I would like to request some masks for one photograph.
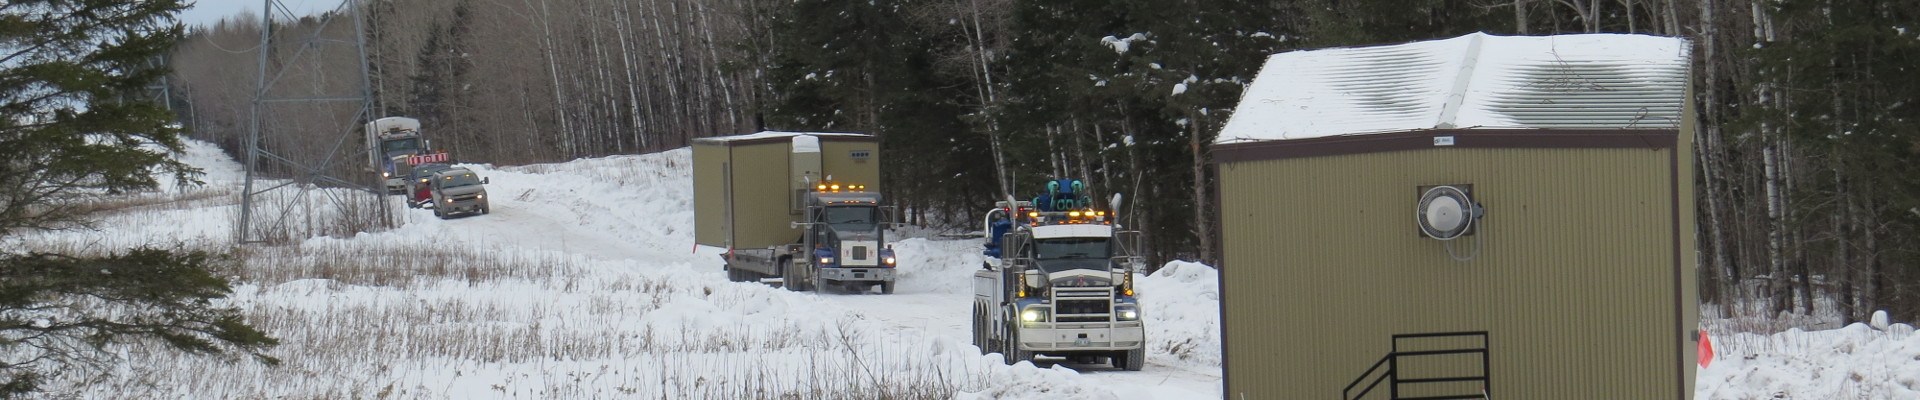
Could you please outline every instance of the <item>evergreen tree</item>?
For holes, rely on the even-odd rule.
[[[177,0],[16,0],[0,3],[0,150],[0,238],[23,232],[85,227],[88,202],[102,197],[156,186],[155,171],[186,182],[199,172],[166,156],[181,149],[178,128],[170,127],[171,114],[144,93],[167,72],[151,66],[182,34],[172,16],[186,6]],[[215,306],[210,302],[229,293],[227,283],[210,272],[217,260],[204,253],[140,249],[106,257],[0,252],[0,396],[36,391],[46,378],[60,374],[102,372],[118,346],[162,347],[197,353],[245,352],[272,362],[258,352],[276,342],[243,322],[236,309]]]
[[[926,33],[923,25],[913,24],[907,10],[926,5],[908,0],[865,2],[795,1],[776,23],[776,31],[787,32],[777,38],[769,84],[778,95],[769,106],[768,130],[839,131],[874,134],[881,139],[883,182],[880,186],[895,205],[904,205],[915,221],[966,222],[993,194],[991,157],[985,141],[970,133],[967,86],[954,77],[940,74],[934,66],[936,49],[953,46],[956,39]]]

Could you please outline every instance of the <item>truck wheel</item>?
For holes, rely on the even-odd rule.
[[[441,219],[447,219],[447,214],[439,207],[435,207],[433,212],[435,216]]]
[[[805,291],[809,290],[804,278],[800,274],[797,267],[793,265],[790,259],[784,259],[779,262],[783,283],[783,287],[791,291]]]
[[[885,294],[893,294],[895,291],[895,282],[889,281],[880,284],[882,293]]]
[[[1111,357],[1113,366],[1128,371],[1139,371],[1143,369],[1145,358],[1144,349],[1138,349],[1128,350]]]
[[[1009,365],[1015,364],[1021,361],[1032,361],[1035,355],[1033,351],[1022,350],[1020,347],[1020,336],[1018,330],[1010,327],[1008,330],[1008,341],[1007,346],[1003,354],[1005,354]]]
[[[988,353],[983,343],[981,308],[977,301],[973,306],[971,325],[972,338],[972,344],[978,348],[983,355]]]

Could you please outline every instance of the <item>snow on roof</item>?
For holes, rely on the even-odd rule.
[[[1272,55],[1243,96],[1238,109],[1216,139],[1216,143],[1300,139],[1331,136],[1439,129],[1676,129],[1680,124],[1688,86],[1689,48],[1685,39],[1642,35],[1596,34],[1545,36],[1499,36],[1477,33],[1450,39],[1381,46],[1296,51]]]
[[[809,135],[819,137],[869,137],[872,135],[852,133],[822,132],[796,132],[774,131],[763,131],[753,134],[709,137],[696,139],[697,141],[730,142],[765,139],[780,138],[787,138],[800,135]]]

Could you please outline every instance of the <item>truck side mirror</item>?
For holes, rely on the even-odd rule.
[[[483,176],[481,183],[482,184],[490,184],[490,178],[484,177]]]

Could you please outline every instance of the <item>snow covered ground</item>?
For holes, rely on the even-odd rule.
[[[74,372],[58,378],[77,387],[70,395],[94,398],[396,397],[401,398],[1071,398],[1104,399],[1213,398],[1220,394],[1214,278],[1204,265],[1180,265],[1166,270],[1185,272],[1140,278],[1154,348],[1145,372],[1043,361],[1009,366],[971,346],[967,320],[971,271],[980,265],[977,240],[908,239],[895,246],[903,261],[896,295],[795,293],[759,284],[727,282],[720,268],[719,249],[693,245],[690,150],[517,167],[468,166],[491,178],[492,214],[441,221],[425,210],[404,209],[400,228],[346,238],[318,237],[283,246],[250,246],[237,250],[234,304],[248,310],[250,320],[283,341],[272,353],[286,362],[276,367],[182,355],[129,352],[110,377],[80,385],[95,375]],[[101,230],[14,237],[8,247],[108,250],[137,245],[219,249],[226,245],[237,210],[239,166],[205,143],[195,142],[182,158],[209,171],[204,188],[174,188],[139,196],[148,199],[105,214]],[[338,195],[317,189],[312,198]]]
[[[727,282],[720,268],[718,249],[693,245],[690,150],[680,151],[518,167],[468,166],[491,178],[492,214],[444,221],[423,210],[404,210],[401,228],[345,238],[317,237],[282,246],[250,246],[234,251],[236,290],[230,303],[248,310],[250,320],[283,341],[272,353],[286,362],[276,367],[165,353],[127,352],[104,380],[78,370],[57,378],[74,387],[67,395],[92,398],[789,398],[1166,399],[1221,398],[1217,273],[1205,265],[1176,262],[1138,280],[1150,339],[1148,366],[1137,373],[1052,359],[1009,366],[969,344],[970,275],[980,264],[977,240],[908,239],[895,245],[903,261],[896,295],[794,293],[760,284]],[[1711,319],[1708,328],[1720,353],[1700,374],[1698,399],[1920,398],[1920,336],[1907,324],[1857,324],[1838,329],[1757,334]],[[183,159],[208,170],[207,186],[148,193],[105,215],[101,229],[10,238],[0,247],[106,251],[137,245],[225,249],[234,219],[241,167],[209,145],[194,141]]]

